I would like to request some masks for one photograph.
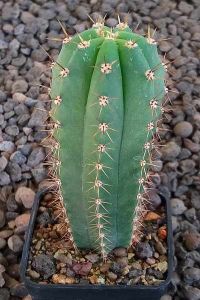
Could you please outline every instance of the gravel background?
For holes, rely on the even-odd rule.
[[[56,18],[65,22],[67,30],[71,34],[82,31],[92,25],[86,14],[90,14],[94,20],[99,15],[107,15],[106,24],[110,26],[116,25],[118,12],[122,18],[127,17],[129,23],[134,29],[140,21],[139,32],[143,33],[149,23],[158,29],[157,37],[160,41],[160,50],[171,61],[175,60],[169,68],[169,88],[175,91],[169,93],[173,106],[173,111],[163,120],[168,131],[163,131],[162,138],[165,145],[162,149],[157,170],[158,174],[155,180],[159,194],[172,202],[173,224],[176,258],[176,270],[173,276],[172,289],[162,300],[180,299],[199,300],[200,296],[200,205],[199,197],[200,187],[200,77],[198,79],[200,51],[200,0],[180,1],[159,0],[145,1],[140,0],[130,1],[107,0],[101,1],[93,0],[87,1],[71,0],[55,1],[37,0],[33,1],[25,0],[0,1],[0,72],[0,210],[0,300],[7,300],[31,300],[19,278],[19,264],[23,243],[23,236],[29,220],[29,212],[34,200],[35,191],[44,184],[46,173],[43,163],[45,157],[45,153],[39,142],[45,137],[44,125],[47,115],[44,110],[48,98],[47,89],[38,85],[48,86],[50,81],[50,70],[48,64],[48,55],[40,48],[41,44],[52,56],[56,56],[61,44],[46,38],[62,35],[61,30]]]

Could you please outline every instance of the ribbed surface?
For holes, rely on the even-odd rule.
[[[119,31],[117,36],[110,38],[109,30],[104,27],[104,38],[101,31],[93,29],[74,37],[68,44],[64,45],[58,59],[59,65],[54,66],[51,97],[54,101],[59,95],[62,101],[57,108],[54,116],[60,123],[60,127],[54,134],[60,145],[59,158],[61,162],[60,173],[63,196],[75,242],[79,248],[90,248],[100,250],[104,255],[117,246],[128,246],[131,240],[133,223],[138,194],[143,192],[142,184],[140,190],[138,181],[141,176],[145,178],[148,169],[149,151],[145,150],[144,145],[150,140],[155,128],[148,129],[152,124],[156,126],[155,120],[160,114],[159,104],[164,94],[164,69],[159,58],[156,45],[149,43],[147,39],[132,33],[129,29],[125,32]],[[152,99],[156,99],[158,107],[155,113],[150,104]],[[141,165],[141,160],[145,160],[147,164],[143,169]]]

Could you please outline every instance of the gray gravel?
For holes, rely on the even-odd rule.
[[[27,293],[20,281],[18,273],[9,274],[9,265],[14,264],[19,265],[24,232],[27,225],[27,208],[31,207],[33,201],[25,205],[19,202],[13,202],[14,196],[19,187],[26,186],[35,191],[47,177],[43,162],[46,154],[39,144],[47,133],[41,131],[48,115],[42,110],[46,108],[47,90],[38,85],[49,85],[50,79],[50,70],[47,65],[48,57],[41,49],[39,45],[45,47],[51,55],[56,56],[59,50],[60,44],[46,39],[52,36],[63,36],[56,18],[65,22],[69,35],[81,31],[91,26],[87,13],[94,19],[101,15],[107,14],[106,25],[115,26],[118,12],[123,20],[124,16],[133,28],[140,24],[138,31],[142,34],[146,29],[148,24],[157,29],[161,53],[165,54],[167,58],[174,61],[169,68],[170,76],[168,81],[169,89],[174,91],[169,93],[173,106],[173,111],[168,113],[163,121],[165,127],[170,131],[164,131],[160,134],[165,145],[161,150],[156,170],[157,174],[153,179],[157,191],[152,194],[152,207],[158,206],[163,197],[172,203],[174,237],[175,247],[175,261],[176,269],[173,276],[172,290],[161,300],[196,300],[200,299],[200,285],[199,278],[200,256],[199,252],[200,248],[199,236],[200,228],[200,207],[199,194],[200,190],[199,167],[200,135],[200,81],[199,77],[200,39],[200,5],[199,0],[181,1],[160,0],[148,1],[90,0],[86,1],[76,0],[68,0],[59,2],[43,0],[25,1],[0,1],[0,12],[2,17],[0,21],[0,159],[0,186],[2,187],[0,195],[0,264],[4,265],[6,269],[2,276],[10,276],[18,283],[13,287],[9,287],[6,280],[0,292],[0,299],[5,300],[31,299],[25,297]],[[142,254],[150,257],[151,249],[144,248]],[[40,222],[45,222],[51,216],[45,216]],[[23,223],[18,227],[19,220]],[[165,36],[170,39],[164,41]]]

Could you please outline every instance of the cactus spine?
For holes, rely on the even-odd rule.
[[[153,140],[157,130],[157,121],[162,109],[161,101],[165,92],[164,78],[165,68],[158,55],[156,43],[150,35],[146,38],[132,32],[125,23],[120,22],[116,29],[111,30],[100,23],[94,24],[93,28],[71,38],[66,34],[57,62],[52,64],[53,77],[51,89],[52,107],[52,117],[55,121],[53,135],[56,142],[53,146],[53,168],[58,167],[58,186],[68,218],[70,226],[71,239],[77,247],[98,250],[105,257],[109,251],[118,246],[128,247],[137,237],[142,216],[145,212],[149,186],[149,167],[152,163],[151,151],[154,147]]]

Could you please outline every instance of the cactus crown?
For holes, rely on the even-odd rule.
[[[69,232],[71,241],[79,248],[94,249],[100,251],[104,257],[114,248],[118,246],[126,247],[137,240],[141,221],[146,211],[146,204],[150,187],[150,177],[149,168],[153,163],[151,155],[152,150],[155,146],[153,142],[158,129],[157,120],[162,111],[161,101],[165,91],[164,79],[165,67],[158,56],[156,42],[149,34],[147,38],[132,32],[126,23],[119,22],[118,26],[114,29],[109,29],[99,22],[94,24],[93,28],[76,35],[72,38],[65,33],[62,49],[56,62],[52,63],[53,76],[51,90],[51,97],[53,102],[51,115],[54,121],[52,148],[53,153],[51,174],[57,175],[58,192],[63,200],[63,206],[66,211],[70,228]]]

